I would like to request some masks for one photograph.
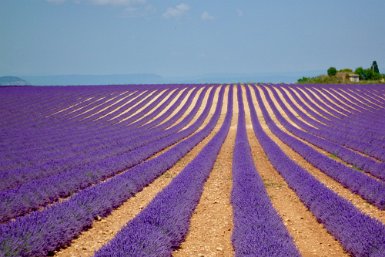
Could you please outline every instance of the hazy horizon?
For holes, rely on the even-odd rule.
[[[18,76],[30,85],[94,85],[117,84],[171,84],[180,83],[184,84],[199,83],[226,83],[249,82],[260,82],[283,83],[293,83],[303,76],[315,76],[325,71],[303,71],[301,72],[295,72],[277,73],[271,72],[247,74],[235,73],[231,74],[225,73],[205,74],[201,74],[189,76],[174,76],[172,77],[162,76],[158,74],[150,73],[124,74],[80,74],[68,74],[44,76],[34,75],[36,76]]]

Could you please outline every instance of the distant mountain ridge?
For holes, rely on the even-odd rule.
[[[15,76],[3,76],[1,77],[0,78],[0,85],[5,86],[15,85],[16,86],[25,85],[29,85],[29,83],[25,80]]]
[[[183,83],[193,82],[198,83],[229,83],[248,82],[271,83],[292,83],[296,82],[299,74],[316,74],[320,71],[308,71],[306,72],[275,72],[253,73],[244,73],[246,74],[238,73],[216,73],[206,74],[198,76],[184,77],[179,78],[180,82]]]
[[[198,75],[182,76],[162,76],[157,74],[149,73],[121,74],[99,75],[57,75],[35,76],[8,76],[0,77],[0,85],[22,85],[51,86],[94,85],[115,85],[138,84],[166,84],[181,83],[185,84],[196,83],[236,83],[240,82],[279,83],[292,83],[296,82],[298,77],[303,75],[310,76],[314,76],[320,73],[320,71],[309,71],[305,72],[276,72],[254,73],[214,73]]]
[[[100,85],[133,84],[151,84],[188,83],[226,83],[249,82],[292,83],[296,81],[299,76],[304,74],[308,76],[319,74],[320,71],[309,71],[305,72],[273,72],[241,74],[242,73],[215,73],[198,75],[182,76],[163,76],[151,73],[125,74],[97,75],[62,75],[40,76],[22,76],[23,79],[30,82],[31,85]]]
[[[131,74],[91,75],[68,75],[34,76],[23,76],[23,78],[31,82],[32,85],[90,85],[101,85],[124,84],[143,84],[158,83],[162,83],[162,77],[156,74],[150,74],[145,73],[141,74]]]

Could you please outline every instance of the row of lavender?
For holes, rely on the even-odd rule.
[[[238,87],[238,101],[239,111],[236,140],[234,145],[233,164],[232,170],[233,174],[233,187],[231,197],[234,215],[234,229],[232,239],[235,255],[240,257],[247,256],[300,256],[291,238],[279,216],[272,205],[265,189],[263,181],[255,167],[251,153],[247,135],[246,126],[245,114],[241,87]]]
[[[97,184],[98,178],[103,178],[103,174],[114,171],[103,166],[98,170],[93,170],[90,174],[95,183],[90,187],[82,190],[65,201],[53,205],[41,211],[36,211],[0,226],[2,238],[0,244],[2,250],[6,256],[38,256],[45,255],[59,247],[65,245],[85,228],[91,225],[94,218],[98,216],[104,216],[157,177],[169,168],[195,145],[201,141],[212,130],[220,115],[220,105],[216,107],[216,112],[211,121],[205,128],[186,140],[180,141],[190,135],[201,127],[204,121],[208,117],[217,87],[205,87],[193,109],[179,122],[170,129],[149,130],[145,137],[155,134],[162,134],[159,139],[155,139],[143,146],[131,150],[131,159],[127,156],[114,159],[116,164],[122,166],[123,170],[117,169],[121,173],[104,183]],[[55,195],[56,186],[60,186],[61,190],[68,190],[68,181],[81,186],[88,182],[90,178],[84,175],[84,170],[80,169],[72,173],[73,177],[67,176],[64,181],[60,179],[49,180],[41,188],[42,184],[36,183],[30,184],[37,194],[34,199],[35,203],[41,196],[38,191],[46,192],[49,186],[48,198]],[[131,164],[132,168],[127,170],[127,163],[134,158],[145,158],[177,142],[181,142],[162,155],[141,163]],[[198,118],[189,126],[185,128],[197,113],[207,90],[211,90],[207,102]],[[2,209],[3,218],[7,215],[15,215],[12,211],[4,212],[8,209]],[[218,103],[222,103],[224,88],[222,86]],[[5,206],[7,208],[14,198],[8,197]],[[182,108],[179,112],[184,113],[187,108]],[[113,195],[109,195],[111,191],[115,191]],[[104,165],[111,165],[105,161]],[[35,197],[30,192],[30,197]],[[19,207],[24,205],[20,202]],[[179,114],[173,117],[178,118]],[[142,136],[142,140],[147,139]]]
[[[274,134],[294,150],[299,153],[302,157],[329,176],[336,180],[353,192],[358,194],[369,202],[381,209],[385,209],[385,184],[383,181],[379,181],[356,170],[338,162],[331,158],[322,154],[298,139],[286,133],[277,126],[267,113],[265,106],[261,103],[261,110],[265,117],[267,123]],[[266,89],[262,89],[265,94],[268,103],[279,122],[291,131],[298,135],[299,134],[315,145],[322,145],[325,147],[329,142],[323,138],[313,137],[305,132],[294,127],[281,115],[267,93]],[[340,147],[348,153],[352,152],[336,144],[335,146],[329,150],[338,149]],[[258,94],[258,101],[262,101],[260,94]],[[351,159],[355,156],[353,151]],[[379,163],[380,167],[384,163]],[[369,159],[364,157],[361,159]]]
[[[342,198],[322,184],[314,177],[286,155],[280,148],[266,133],[261,125],[261,121],[257,117],[257,111],[254,106],[257,104],[268,127],[271,131],[283,141],[296,150],[304,154],[311,150],[291,136],[282,132],[272,120],[269,113],[267,111],[261,96],[261,92],[255,86],[252,93],[249,87],[246,88],[247,99],[249,103],[252,122],[255,134],[272,164],[296,193],[300,199],[333,236],[339,241],[347,252],[354,256],[383,256],[385,253],[385,226],[378,221],[364,214],[357,209],[348,201]],[[322,156],[310,151],[311,160],[319,158],[321,163],[326,161]],[[328,170],[335,173],[338,177],[338,170],[334,165]],[[254,92],[257,102],[253,101],[252,96]],[[347,181],[351,180],[346,175]],[[359,179],[355,183],[360,184]],[[344,176],[347,173],[341,172]]]
[[[289,91],[297,103],[301,104],[301,107],[318,120],[317,124],[312,123],[318,130],[308,127],[312,133],[316,133],[320,136],[349,148],[363,153],[381,161],[385,161],[385,156],[384,147],[378,139],[383,139],[383,127],[385,126],[384,115],[382,111],[384,104],[384,99],[378,95],[378,92],[366,87],[365,93],[361,93],[362,89],[358,89],[353,86],[350,91],[348,88],[343,90],[339,87],[328,87],[320,89],[316,87],[309,87],[301,88],[297,87],[291,87]],[[339,97],[334,96],[338,91]]]
[[[236,256],[280,256],[294,256],[299,255],[281,221],[269,202],[261,180],[256,171],[252,161],[246,135],[245,122],[241,92],[242,88],[238,87],[239,121],[233,161],[233,175],[234,181],[232,197],[232,202],[234,210],[234,224],[233,243]],[[183,197],[176,196],[175,192],[180,192],[179,180],[157,196],[150,206],[124,228],[115,239],[96,254],[98,256],[119,256],[123,255],[146,256],[171,256],[171,250],[177,248],[185,234],[192,206],[197,204],[183,201]],[[299,173],[294,175],[310,180],[308,185],[303,185],[290,183],[294,190],[307,190],[309,186],[325,197],[331,197],[337,203],[343,205],[337,210],[342,217],[329,217],[335,210],[325,209],[329,203],[323,203],[320,209],[315,209],[314,213],[341,242],[347,251],[356,256],[381,256],[384,252],[383,244],[384,226],[355,209],[351,204],[339,197],[302,170],[304,174]],[[289,170],[278,167],[277,163],[292,164],[290,168],[300,168],[280,151],[271,153],[268,149],[273,148],[277,151],[277,147],[274,143],[263,131],[256,116],[255,110],[251,110],[253,122],[253,126],[258,137],[269,157],[275,159],[273,163],[283,176]],[[201,191],[201,180],[198,180],[189,193],[196,193]],[[265,117],[269,117],[258,94],[256,95]],[[370,228],[358,234],[357,224],[365,225]],[[356,215],[352,225],[346,219]],[[310,204],[304,196],[300,197],[306,205]],[[342,220],[346,226],[347,231],[340,225]],[[179,219],[178,212],[184,213],[188,212]],[[247,92],[248,100],[251,104],[250,92]],[[178,222],[169,223],[170,217]],[[326,216],[321,218],[321,214],[325,212]]]
[[[313,119],[300,108],[299,109],[289,97],[287,93],[279,87],[274,87],[272,91],[273,96],[270,96],[266,91],[267,88],[263,89],[271,107],[275,109],[275,105],[271,103],[271,97],[274,97],[278,105],[283,109],[284,113],[297,127],[284,120],[279,113],[276,116],[289,131],[295,135],[323,149],[349,163],[357,168],[365,171],[381,179],[385,179],[385,175],[383,171],[385,167],[384,163],[376,161],[371,158],[367,158],[353,150],[342,146],[336,142],[326,138],[323,138],[319,129],[315,129],[315,127],[321,127],[324,125],[318,121]],[[340,127],[333,127],[328,130],[334,129],[338,131]],[[313,115],[319,119],[323,116]],[[299,105],[304,106],[304,102],[300,102]],[[301,118],[300,120],[295,114],[298,114]],[[283,98],[279,98],[279,92]],[[381,136],[377,138],[381,141]],[[290,111],[291,108],[295,113],[294,113]],[[311,132],[307,133],[303,131]]]
[[[204,183],[208,177],[213,166],[220,148],[223,143],[230,128],[233,103],[232,101],[233,95],[231,88],[228,97],[228,103],[226,116],[220,130],[216,134],[202,150],[172,181],[164,190],[160,192],[144,210],[124,227],[115,238],[104,247],[97,252],[95,256],[135,256],[139,257],[158,256],[166,257],[171,255],[173,250],[177,248],[186,236],[188,230],[190,218],[198,202],[203,190]],[[213,129],[219,118],[221,109],[217,108],[209,128]]]
[[[331,234],[339,240],[347,252],[355,256],[382,256],[385,252],[384,243],[385,229],[384,225],[357,210],[352,204],[345,200],[323,185],[289,158],[267,135],[262,128],[256,112],[249,88],[245,88],[255,134],[273,165],[281,174],[303,202],[325,226]],[[282,222],[269,201],[261,179],[258,174],[253,163],[246,134],[245,117],[241,87],[238,87],[238,101],[239,111],[236,143],[234,147],[232,204],[234,211],[233,245],[236,256],[300,256]],[[190,176],[196,176],[195,161],[200,160],[200,154],[163,192],[159,194],[143,212],[134,219],[107,245],[98,252],[95,256],[171,256],[172,250],[177,248],[186,234],[190,216],[202,190],[202,183],[208,175],[208,170],[207,166],[201,168],[202,172],[196,180],[192,180]],[[277,135],[277,128],[272,122],[260,96],[259,92],[255,90],[256,99],[269,128]],[[213,161],[211,157],[216,155],[217,150],[212,151],[212,155],[206,152],[206,148],[200,153],[210,157],[207,165],[212,166]],[[223,140],[217,143],[222,144]],[[365,225],[365,229],[360,228]]]
[[[114,146],[104,147],[100,150],[101,154],[97,155],[92,150],[87,153],[93,159],[85,161],[83,155],[77,158],[79,165],[73,165],[74,159],[66,160],[70,161],[72,165],[70,168],[63,163],[56,169],[53,167],[47,170],[21,170],[18,174],[15,172],[3,172],[3,182],[6,187],[12,185],[12,178],[17,178],[19,183],[22,178],[25,182],[15,188],[1,191],[0,195],[3,200],[2,202],[0,220],[5,221],[11,218],[22,215],[36,209],[44,206],[55,201],[61,197],[66,197],[99,181],[137,164],[146,158],[192,133],[204,120],[203,115],[194,126],[181,132],[177,132],[182,128],[194,117],[198,110],[202,101],[204,94],[202,94],[197,104],[190,114],[185,117],[180,123],[167,130],[159,128],[150,130],[142,130],[146,133],[134,133],[134,130],[127,128],[127,131],[133,135],[121,138],[120,143],[122,150],[118,147]],[[177,118],[184,113],[188,106],[186,104],[174,118]],[[209,104],[212,101],[214,91],[211,91]],[[170,119],[173,123],[176,119]],[[209,108],[210,104],[205,105]],[[151,147],[147,146],[151,143]]]
[[[82,145],[92,138],[93,134],[92,132],[97,131],[101,132],[99,126],[94,126],[97,124],[93,123],[91,127],[89,123],[76,121],[77,122],[71,122],[71,120],[66,119],[66,112],[61,112],[60,115],[57,115],[50,119],[39,119],[39,122],[35,122],[28,128],[23,128],[23,129],[33,133],[33,127],[37,126],[41,127],[40,133],[32,135],[35,140],[28,140],[27,143],[32,143],[28,145],[24,141],[25,148],[14,149],[17,154],[22,154],[23,149],[27,155],[27,149],[40,151],[42,147],[46,147],[51,144],[60,148],[69,143],[80,145]],[[93,109],[92,105],[97,103],[90,103],[85,106],[86,110],[82,109],[73,111],[67,109],[68,115],[77,116],[76,111],[84,112],[88,109]],[[126,115],[131,115],[135,110],[129,108],[136,102],[140,101],[141,99],[137,97],[137,101],[133,102],[124,107],[130,110]],[[58,128],[62,134],[61,138],[66,140],[58,140],[57,134]],[[102,129],[103,133],[107,129],[114,129],[116,134],[118,127],[111,127]],[[43,145],[39,144],[37,140],[44,140],[45,144]],[[16,141],[16,148],[20,143]],[[138,103],[138,107],[144,103]],[[15,138],[8,138],[9,141]],[[44,123],[41,125],[35,123]],[[106,99],[105,102],[111,99]],[[53,158],[52,153],[50,158]],[[36,146],[32,145],[33,142]],[[47,149],[48,152],[51,149]]]
[[[220,94],[215,113],[207,126],[186,140],[181,141],[200,127],[208,114],[213,100],[213,92],[218,88],[214,86],[204,110],[198,119],[187,129],[181,130],[196,114],[208,87],[204,88],[191,114],[182,121],[170,128],[175,121],[166,126],[160,119],[153,125],[146,124],[146,130],[130,124],[124,127],[132,134],[138,134],[130,142],[135,138],[148,139],[153,133],[162,134],[159,138],[149,140],[146,146],[134,146],[109,166],[108,162],[101,163],[98,171],[89,173],[91,180],[85,179],[88,173],[81,173],[74,179],[59,172],[51,173],[58,178],[46,182],[45,186],[56,183],[46,194],[58,195],[55,186],[60,186],[60,174],[65,179],[70,179],[69,187],[74,189],[62,194],[66,196],[78,192],[66,201],[58,203],[39,212],[35,212],[0,226],[0,248],[4,256],[41,256],[69,243],[73,237],[92,224],[93,219],[98,216],[105,216],[115,208],[173,165],[182,156],[209,134],[219,119],[224,87],[220,87]],[[201,194],[204,182],[208,176],[216,156],[229,128],[232,110],[232,88],[229,94],[229,106],[225,121],[220,131],[198,156],[164,191],[109,244],[96,254],[100,256],[111,256],[130,253],[136,256],[170,256],[172,250],[178,246],[187,232],[189,220]],[[343,245],[347,251],[356,256],[382,256],[383,251],[384,226],[361,213],[350,204],[322,185],[287,157],[264,132],[257,118],[249,88],[245,88],[256,135],[272,163],[312,212]],[[235,215],[233,241],[237,256],[251,256],[256,254],[266,256],[280,252],[286,252],[293,256],[299,255],[279,218],[272,208],[259,177],[252,162],[245,131],[245,121],[240,87],[238,87],[239,121],[233,162],[234,186],[232,201]],[[87,117],[93,117],[92,122],[98,122],[98,113],[102,117],[111,106],[87,103],[85,107],[93,110],[87,116],[71,113],[70,109],[60,111],[72,118],[69,127],[73,124],[88,124]],[[131,160],[129,154],[150,153],[143,160],[167,146],[178,142],[178,144],[160,156],[141,163],[141,161],[127,165]],[[271,130],[283,140],[291,137],[278,130],[269,117],[258,90],[254,89],[258,104]],[[37,183],[28,184],[28,183],[4,192],[12,192],[4,202],[9,204],[12,199],[39,187]],[[381,194],[377,193],[377,198],[371,198],[370,190],[377,190],[377,186],[370,186],[377,181],[368,180],[361,191],[356,189],[364,196],[368,192],[367,199],[382,207]],[[308,149],[293,139],[285,141],[299,152],[305,155]],[[17,208],[7,212],[4,220],[27,213],[34,208],[27,209],[12,217]],[[288,126],[280,116],[268,96],[267,101],[281,122]],[[177,92],[166,88],[164,92],[149,93],[165,96],[168,89],[169,95],[175,97]],[[327,124],[332,127],[344,118],[337,115]],[[379,92],[372,93],[368,90],[366,98],[381,100],[378,96]],[[43,197],[41,201],[35,205],[41,207],[56,200],[45,201]],[[95,133],[102,128],[108,129],[113,126],[107,126],[103,126],[95,128]],[[371,136],[375,137],[379,130],[373,127]],[[352,172],[343,172],[348,182]],[[330,172],[336,171],[341,166],[331,166]],[[335,209],[327,209],[329,204],[338,204]],[[109,177],[113,177],[104,183],[98,184],[98,182]],[[139,247],[139,242],[146,242],[146,248]],[[358,180],[367,181],[366,177],[353,177]],[[355,226],[366,226],[367,228],[359,231]],[[291,90],[299,90],[292,87],[276,86]],[[337,145],[339,147],[350,153],[348,147]],[[181,95],[180,100],[187,96],[185,90]],[[255,192],[255,198],[250,198],[250,192]],[[152,109],[161,102],[154,101]],[[210,159],[207,163],[202,162],[201,158]],[[171,112],[166,112],[163,117],[171,116]],[[165,106],[171,102],[166,100],[161,106]],[[192,103],[188,100],[182,109]],[[322,138],[321,142],[330,142],[326,138]],[[158,145],[157,150],[147,150]],[[137,97],[146,95],[142,91]],[[51,177],[42,175],[43,180]],[[76,176],[76,172],[67,174]],[[341,217],[334,217],[336,212]],[[84,179],[85,185],[79,182]],[[150,112],[148,107],[144,113]],[[106,151],[114,150],[106,147]],[[315,153],[313,159],[318,160]],[[114,195],[109,194],[114,189]],[[189,99],[196,93],[196,89]],[[268,245],[276,247],[262,247]]]

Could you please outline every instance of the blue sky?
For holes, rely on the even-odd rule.
[[[0,0],[0,75],[112,74],[145,73],[154,73],[165,76],[188,76],[212,73],[252,73],[324,70],[331,66],[339,68],[360,66],[369,67],[373,60],[377,60],[380,70],[385,73],[385,0],[277,0],[239,1],[213,0],[201,1],[137,0]]]

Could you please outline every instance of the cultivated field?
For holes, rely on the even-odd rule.
[[[168,256],[183,257],[236,256],[240,257],[265,256],[358,256],[385,257],[385,87],[378,85],[296,85],[244,84],[240,85],[147,85],[84,87],[0,87],[0,256],[124,256],[143,257]]]

